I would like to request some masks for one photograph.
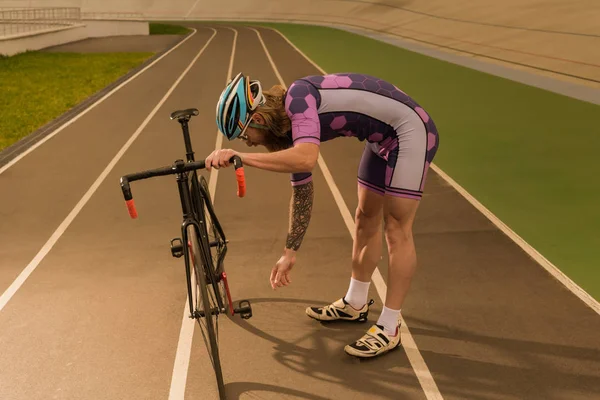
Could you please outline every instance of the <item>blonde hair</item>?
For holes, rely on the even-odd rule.
[[[291,147],[292,143],[287,133],[291,130],[291,122],[285,110],[285,106],[284,102],[286,90],[282,85],[274,85],[269,90],[263,91],[266,100],[264,105],[258,107],[256,113],[262,116],[268,129],[266,148],[271,152],[285,149]]]

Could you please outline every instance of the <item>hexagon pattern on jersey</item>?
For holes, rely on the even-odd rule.
[[[351,112],[333,112],[320,115],[321,131],[322,141],[329,140],[340,135],[347,136],[354,136],[361,140],[366,140],[370,142],[378,142],[387,137],[396,135],[393,128],[386,124],[378,120],[362,114]]]
[[[321,76],[310,76],[305,78],[319,88],[327,89],[344,88],[358,89],[365,90],[384,95],[390,98],[398,100],[414,108],[419,105],[402,91],[394,85],[390,83],[372,76],[362,74],[344,73],[332,74]]]
[[[286,106],[292,115],[300,114],[307,118],[320,121],[321,131],[320,141],[327,141],[340,135],[347,136],[355,136],[360,140],[380,143],[383,148],[389,151],[397,148],[394,132],[390,126],[382,122],[362,114],[347,112],[336,112],[319,115],[314,111],[319,108],[320,96],[315,87],[324,89],[347,88],[374,92],[399,101],[415,110],[425,124],[428,133],[427,142],[427,160],[431,163],[437,150],[439,142],[438,134],[433,121],[422,107],[408,95],[391,83],[365,74],[342,73],[319,76],[310,76],[294,82],[290,87],[286,102]],[[300,136],[315,136],[314,123],[293,123]]]

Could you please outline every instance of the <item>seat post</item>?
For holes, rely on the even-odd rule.
[[[183,118],[178,121],[181,123],[183,132],[184,139],[186,150],[186,155],[187,161],[195,161],[194,157],[194,153],[192,149],[191,140],[189,134],[188,123],[188,119]]]

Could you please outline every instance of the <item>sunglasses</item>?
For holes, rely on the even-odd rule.
[[[252,127],[260,129],[267,129],[269,128],[265,125],[259,124],[252,122],[248,122],[240,134],[237,138],[241,140],[245,141],[249,139],[246,133],[246,131],[248,127]]]

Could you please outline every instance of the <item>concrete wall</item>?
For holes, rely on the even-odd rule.
[[[149,35],[149,23],[145,21],[122,21],[100,20],[85,20],[83,21],[86,26],[86,33],[88,37],[118,36],[123,35]]]
[[[0,38],[0,53],[9,56],[29,50],[37,50],[48,47],[80,40],[92,37],[97,37],[121,35],[147,35],[149,32],[149,26],[147,22],[141,21],[117,21],[95,20],[88,20],[74,26],[46,31],[27,33],[21,35],[8,38]]]
[[[51,31],[42,31],[31,33],[23,34],[16,37],[4,38],[0,38],[0,53],[9,56],[29,50],[38,50],[43,48],[74,41],[81,40],[86,38],[86,27],[82,24],[74,26],[58,29]]]

